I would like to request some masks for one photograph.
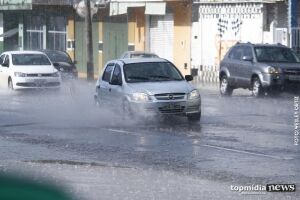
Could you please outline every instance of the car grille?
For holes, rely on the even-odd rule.
[[[49,73],[46,73],[42,74],[26,74],[27,77],[50,77],[54,74]]]
[[[284,73],[287,75],[300,75],[300,69],[284,69]]]
[[[159,107],[159,111],[164,114],[180,113],[182,113],[185,107],[183,106],[176,108],[169,108]]]
[[[157,100],[177,100],[184,99],[185,93],[164,93],[162,94],[156,94],[155,97]]]

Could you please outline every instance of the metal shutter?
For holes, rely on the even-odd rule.
[[[173,15],[171,14],[167,14],[163,16],[151,16],[150,19],[150,51],[157,54],[160,57],[173,61],[173,48],[174,28],[174,24]]]

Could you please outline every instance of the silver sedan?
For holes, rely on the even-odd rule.
[[[179,70],[170,62],[164,59],[158,58],[146,58],[144,59],[121,59],[109,61],[105,66],[104,70],[97,81],[96,86],[96,93],[94,97],[96,105],[107,105],[112,108],[120,108],[127,114],[134,115],[151,116],[159,114],[168,115],[180,115],[187,116],[190,121],[199,121],[201,116],[201,99],[199,91],[189,83],[194,77],[187,75],[183,77]]]

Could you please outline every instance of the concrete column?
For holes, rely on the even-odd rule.
[[[19,20],[19,31],[18,36],[19,34],[18,42],[19,50],[24,50],[24,30],[23,19],[23,15],[20,15]]]

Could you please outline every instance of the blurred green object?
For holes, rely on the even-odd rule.
[[[73,199],[69,196],[63,191],[57,187],[52,185],[49,183],[41,183],[31,180],[27,178],[23,178],[10,175],[2,174],[0,174],[0,200],[69,200]]]

